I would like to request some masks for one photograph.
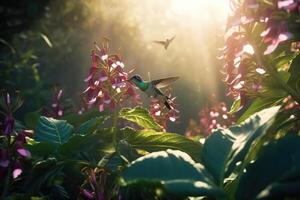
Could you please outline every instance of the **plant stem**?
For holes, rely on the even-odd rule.
[[[7,175],[5,181],[4,188],[0,199],[4,199],[4,198],[6,195],[8,191],[10,183],[11,166],[11,164],[9,164],[7,171]]]
[[[113,113],[112,123],[112,127],[113,141],[113,145],[116,149],[117,147],[117,126],[118,116],[118,112],[116,108]]]

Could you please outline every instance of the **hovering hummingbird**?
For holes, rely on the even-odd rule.
[[[160,89],[168,86],[173,82],[177,80],[180,77],[170,77],[156,80],[150,81],[143,81],[140,75],[133,75],[128,81],[132,83],[142,91],[146,93],[149,97],[151,97],[163,100],[165,105],[168,109],[172,109],[171,105],[170,104],[170,98],[163,93]]]
[[[152,42],[165,46],[163,47],[167,50],[168,47],[173,40],[174,40],[175,36],[175,34],[173,37],[169,39],[168,37],[165,41],[154,41]]]

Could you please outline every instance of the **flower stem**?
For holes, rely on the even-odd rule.
[[[113,113],[112,124],[112,131],[113,137],[112,135],[113,142],[112,140],[113,144],[113,145],[116,149],[117,147],[117,126],[118,116],[118,112],[116,108]]]

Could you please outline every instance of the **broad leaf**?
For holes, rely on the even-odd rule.
[[[181,135],[174,133],[156,132],[152,130],[148,130],[136,131],[132,129],[128,128],[126,128],[121,130],[121,131],[126,133],[125,137],[124,135],[126,141],[133,147],[137,149],[142,149],[151,152],[169,149],[174,149],[183,151],[187,153],[194,158],[198,158],[200,154],[202,149],[202,145],[198,142],[189,139]]]
[[[47,157],[53,154],[55,154],[57,149],[59,145],[55,143],[47,142],[36,142],[36,143],[29,145],[31,144],[27,144],[26,147],[33,155],[34,156]]]
[[[224,180],[225,168],[229,157],[232,152],[232,147],[235,139],[231,134],[229,130],[217,130],[211,134],[205,141],[202,152],[201,157],[202,162],[215,179],[216,182],[220,185],[222,185]]]
[[[136,107],[132,109],[128,108],[126,108],[122,109],[119,114],[119,117],[135,123],[144,128],[150,129],[161,130],[161,126],[152,118],[148,111],[141,107]]]
[[[241,175],[236,194],[236,199],[255,199],[256,195],[264,196],[261,192],[271,186],[274,182],[284,180],[291,178],[300,176],[300,159],[296,159],[300,157],[300,136],[294,134],[290,134],[277,141],[272,142],[265,146],[260,153],[260,156],[245,168],[244,173]],[[267,191],[272,192],[272,189]],[[275,190],[278,191],[279,187]],[[291,192],[293,192],[291,187]]]
[[[60,146],[58,150],[59,153],[70,158],[78,158],[78,155],[79,157],[81,153],[88,153],[91,151],[93,151],[89,154],[95,153],[106,150],[109,148],[110,144],[111,143],[107,143],[103,142],[101,133],[96,133],[98,134],[82,135],[75,135],[70,138],[68,142]]]
[[[224,178],[229,176],[233,172],[236,167],[236,164],[244,159],[247,154],[250,147],[254,140],[264,135],[267,129],[272,123],[268,123],[274,116],[278,112],[278,107],[271,108],[266,109],[254,115],[243,123],[239,125],[230,127],[229,129],[218,129],[207,138],[204,144],[202,152],[201,157],[202,162],[210,173],[212,174],[218,184],[221,185],[224,183]]]
[[[63,120],[65,120],[69,123],[75,127],[78,127],[84,123],[92,118],[102,116],[103,114],[104,113],[100,113],[98,109],[93,109],[88,111],[87,111],[81,114],[74,113],[72,114],[67,115],[63,117]]]
[[[201,164],[198,164],[193,161],[190,156],[183,152],[176,150],[168,150],[166,151],[162,151],[151,153],[136,160],[128,167],[121,176],[123,185],[142,184],[146,185],[149,184],[155,184],[159,185],[169,193],[183,197],[190,196],[201,196],[224,197],[225,195],[222,189],[215,186],[208,173]]]
[[[278,105],[281,101],[285,98],[286,94],[281,92],[279,90],[277,94],[274,90],[274,95],[269,94],[268,96],[260,97],[256,98],[249,107],[242,115],[238,120],[238,123],[241,123],[255,113],[267,108]]]
[[[59,144],[63,144],[67,142],[72,135],[73,130],[73,126],[69,124],[64,120],[58,120],[51,118],[49,118],[42,116],[39,120],[35,133],[34,138],[36,141],[43,142],[50,142]]]
[[[96,130],[98,126],[102,125],[107,119],[108,117],[101,116],[99,117],[95,117],[91,119],[90,119],[79,126],[78,131],[77,129],[77,133],[82,134],[89,134]]]

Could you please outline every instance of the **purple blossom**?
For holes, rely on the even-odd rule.
[[[22,148],[18,148],[17,151],[21,156],[26,157],[31,157],[31,153],[26,149],[21,147]]]

